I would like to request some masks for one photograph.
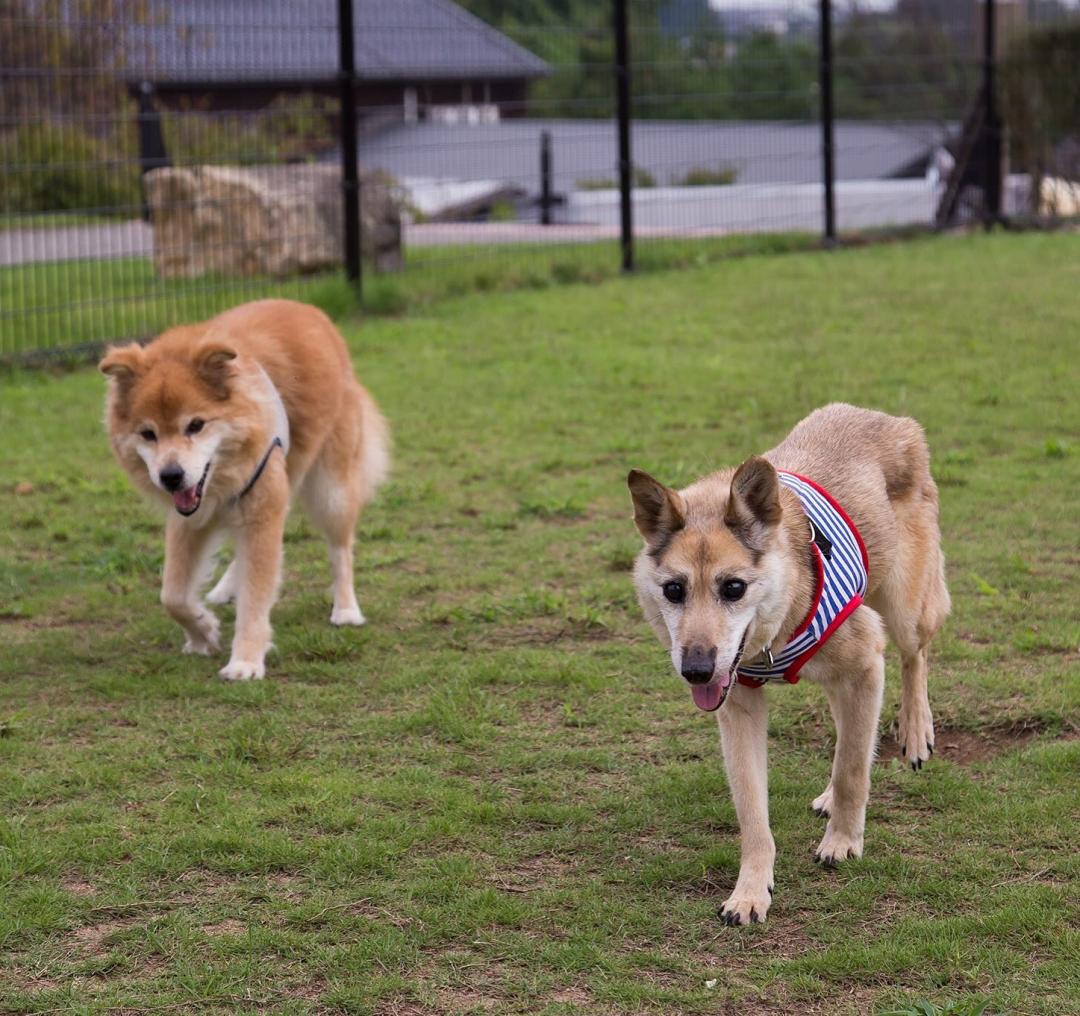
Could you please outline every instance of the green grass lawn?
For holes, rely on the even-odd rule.
[[[180,655],[181,636],[157,603],[160,529],[110,459],[100,424],[103,381],[89,369],[56,376],[12,372],[0,382],[0,1012],[429,1013],[872,1013],[916,1005],[989,1002],[988,1012],[1055,1015],[1077,1011],[1078,650],[1080,256],[1072,235],[996,235],[727,262],[637,278],[453,299],[394,318],[345,327],[360,372],[396,428],[396,476],[362,521],[357,570],[366,629],[331,630],[323,547],[298,516],[290,525],[274,652],[265,682],[231,686],[214,678],[219,662]],[[778,852],[776,897],[766,926],[725,928],[717,914],[737,875],[738,841],[713,719],[697,710],[636,610],[627,569],[638,546],[623,478],[636,465],[676,485],[772,444],[813,407],[837,398],[919,418],[934,454],[954,612],[933,650],[931,684],[939,752],[918,775],[897,760],[890,728],[899,695],[895,654],[890,656],[881,763],[875,767],[864,859],[824,872],[811,859],[821,831],[808,803],[826,784],[833,738],[822,693],[808,682],[772,690],[770,794]]]

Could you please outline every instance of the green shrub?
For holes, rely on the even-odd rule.
[[[493,202],[489,212],[488,220],[492,222],[506,222],[515,221],[517,217],[516,211],[514,206],[511,202],[503,200]]]
[[[1015,169],[1031,173],[1033,210],[1038,212],[1042,179],[1048,175],[1080,180],[1080,24],[1080,20],[1073,19],[1032,29],[1014,40],[1009,46],[1002,64],[1001,79],[1001,99]]]
[[[599,178],[601,179],[582,179],[575,182],[576,188],[581,191],[589,191],[609,189],[617,189],[619,185],[616,179]],[[641,167],[635,167],[632,176],[632,187],[636,189],[643,188],[654,188],[656,184],[656,179],[649,171]]]
[[[715,169],[700,167],[694,167],[689,170],[680,178],[675,181],[676,185],[689,187],[706,186],[721,186],[734,184],[737,178],[738,172],[734,167],[724,166]]]
[[[0,177],[0,210],[9,213],[28,213],[58,211],[105,211],[136,208],[140,200],[138,166],[132,161],[132,154],[117,142],[109,142],[92,137],[73,125],[46,122],[22,127],[0,137],[0,165],[6,167]]]
[[[335,102],[327,97],[305,93],[298,95],[280,94],[262,111],[221,112],[210,110],[203,101],[188,101],[178,110],[162,111],[162,126],[166,149],[173,164],[179,166],[204,165],[261,165],[313,160],[317,155],[332,148],[337,143],[332,121]]]

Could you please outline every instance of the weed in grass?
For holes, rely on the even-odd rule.
[[[1000,596],[1000,590],[992,585],[983,578],[977,574],[972,573],[970,577],[971,581],[980,595],[987,596]]]

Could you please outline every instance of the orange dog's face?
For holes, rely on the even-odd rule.
[[[216,455],[235,432],[228,413],[232,365],[237,353],[221,343],[204,343],[190,359],[160,354],[152,346],[145,349],[136,344],[111,348],[98,366],[111,380],[105,419],[115,454],[138,486],[151,493],[168,498],[179,515],[192,516],[199,510],[214,473]]]

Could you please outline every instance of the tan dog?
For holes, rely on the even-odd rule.
[[[135,484],[168,512],[162,603],[187,634],[184,651],[208,655],[219,650],[219,620],[199,599],[200,585],[208,578],[213,552],[226,534],[234,537],[236,556],[208,598],[210,604],[237,600],[236,628],[230,661],[220,675],[233,680],[262,678],[271,635],[270,614],[279,583],[284,525],[293,491],[298,492],[306,513],[327,539],[333,576],[333,625],[358,625],[364,622],[353,588],[353,538],[359,511],[386,475],[389,463],[387,427],[374,401],[355,378],[345,343],[329,319],[314,307],[281,299],[245,304],[204,323],[171,329],[144,348],[136,344],[110,348],[99,366],[110,379],[105,421],[114,453]]]
[[[902,699],[899,716],[899,743],[914,769],[933,752],[933,725],[927,694],[927,649],[950,608],[939,541],[937,491],[922,430],[915,421],[836,403],[810,414],[775,448],[732,469],[717,472],[676,493],[638,470],[628,474],[637,525],[646,543],[635,564],[635,583],[640,604],[701,709],[718,710],[723,755],[741,832],[742,858],[737,883],[722,912],[729,925],[764,920],[771,902],[775,848],[768,821],[765,680],[811,678],[822,683],[838,730],[831,781],[811,807],[829,822],[814,859],[831,865],[862,854],[865,816],[884,682],[884,628],[888,628],[902,655]]]

